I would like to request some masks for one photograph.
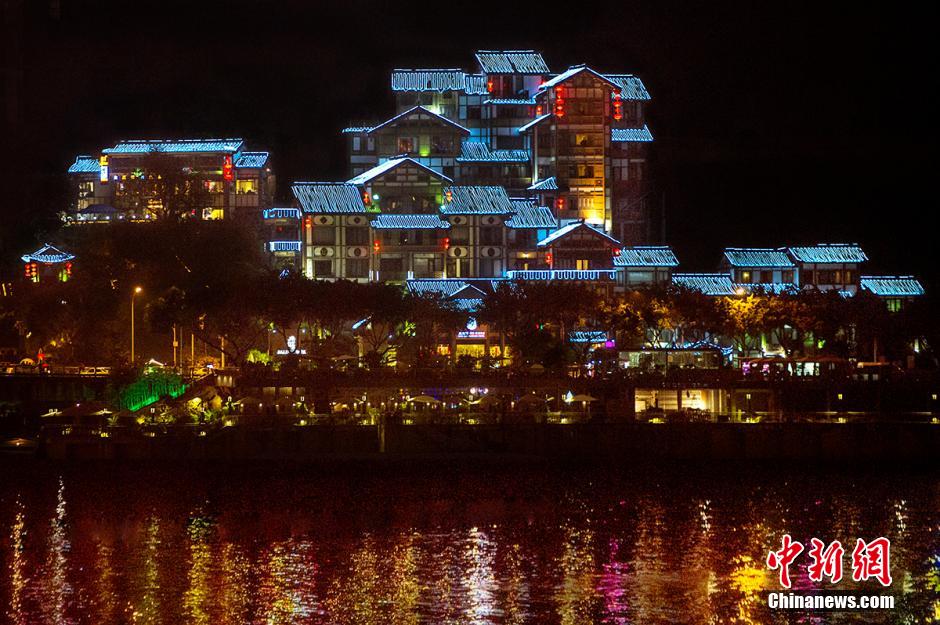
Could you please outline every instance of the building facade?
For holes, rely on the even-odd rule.
[[[271,206],[275,191],[275,177],[270,166],[268,152],[248,151],[242,139],[140,140],[122,141],[93,155],[80,155],[68,169],[72,198],[64,216],[69,226],[120,221],[149,221],[168,215],[181,218],[218,219],[238,219],[256,223],[261,217],[261,211]]]

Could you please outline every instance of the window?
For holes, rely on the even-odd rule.
[[[807,269],[802,271],[803,279],[803,283],[808,284],[815,284],[815,274],[814,270]]]
[[[502,271],[502,267],[501,263],[498,259],[486,258],[481,258],[479,262],[480,268],[480,277],[497,277],[501,275]]]
[[[491,227],[480,227],[480,245],[502,245],[502,232],[503,228],[501,226]]]
[[[760,274],[760,282],[766,284],[773,283],[773,272],[768,270],[762,270]]]
[[[590,264],[589,260],[585,259],[576,259],[576,270],[586,270],[590,269]]]
[[[94,181],[81,181],[78,185],[78,192],[79,198],[83,198],[92,197],[94,194]]]
[[[380,258],[380,279],[398,279],[403,277],[403,260],[400,258]]]
[[[358,136],[354,136],[352,139],[352,151],[357,152],[359,152],[361,148],[361,138]]]
[[[333,277],[333,264],[332,260],[314,260],[313,264],[315,277]]]
[[[900,311],[902,307],[902,303],[901,299],[895,298],[887,299],[886,303],[888,311],[892,313],[895,313]]]
[[[752,272],[748,270],[740,270],[739,273],[739,282],[744,283],[751,283],[752,279]]]
[[[236,193],[241,194],[256,194],[258,191],[258,180],[253,178],[251,179],[240,179],[236,181]]]
[[[369,267],[369,259],[348,259],[346,262],[346,277],[353,278],[364,278],[368,277]]]
[[[397,153],[402,154],[410,153],[414,152],[414,146],[415,142],[413,137],[399,137],[397,144]]]
[[[369,241],[369,229],[366,227],[346,227],[346,241],[347,245],[366,245]]]
[[[467,119],[477,120],[481,119],[481,106],[478,105],[474,106],[467,106]]]
[[[314,226],[312,229],[312,243],[316,245],[331,245],[335,244],[336,237],[335,236],[335,228],[331,226]]]
[[[782,278],[782,282],[787,283],[792,283],[794,280],[794,272],[791,270],[786,270],[781,273]]]
[[[469,226],[453,226],[450,230],[451,245],[465,245],[469,243]]]

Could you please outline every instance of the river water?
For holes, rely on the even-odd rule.
[[[18,624],[275,624],[288,623],[351,624],[391,623],[524,624],[925,623],[940,616],[940,479],[924,470],[845,468],[818,471],[731,466],[595,468],[524,464],[346,465],[196,465],[166,469],[97,465],[65,467],[30,461],[0,463],[1,621]],[[846,544],[846,579],[836,585],[810,583],[804,558],[791,568],[796,592],[890,593],[895,596],[895,610],[869,613],[778,611],[767,608],[766,592],[779,589],[777,575],[763,564],[769,549],[778,549],[784,532],[808,544],[810,537]],[[857,537],[868,539],[890,537],[892,586],[885,590],[875,581],[852,583],[849,555]]]

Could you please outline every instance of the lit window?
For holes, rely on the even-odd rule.
[[[401,154],[412,153],[414,150],[414,138],[408,137],[398,137],[398,153]]]
[[[236,181],[236,193],[243,194],[256,194],[258,191],[258,183],[257,179],[240,179]]]

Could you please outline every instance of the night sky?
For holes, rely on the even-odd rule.
[[[70,0],[0,0],[10,16],[22,4],[23,20],[4,20],[4,69],[22,59],[20,121],[11,124],[8,99],[3,127],[16,152],[3,152],[9,184],[0,209],[13,225],[24,221],[24,213],[56,209],[61,196],[53,191],[76,153],[91,153],[122,138],[242,136],[252,148],[272,151],[282,201],[288,201],[289,181],[344,179],[346,171],[341,129],[350,122],[380,121],[394,112],[388,73],[394,67],[474,67],[473,51],[482,48],[536,48],[557,72],[582,61],[601,71],[637,73],[653,95],[648,121],[655,136],[653,175],[666,200],[668,240],[687,269],[712,270],[724,246],[857,241],[870,253],[870,271],[913,272],[940,286],[932,258],[934,230],[927,227],[934,208],[932,158],[937,136],[929,124],[937,102],[926,80],[934,77],[931,20],[895,5],[853,4],[850,9],[818,2],[669,2],[567,3],[563,9],[549,9],[549,3],[469,3],[490,13],[471,20],[463,2],[420,3],[291,1],[81,2]],[[2,253],[21,253],[7,235]],[[17,184],[10,175],[24,168],[28,171]],[[598,12],[578,12],[581,6],[597,7]]]

